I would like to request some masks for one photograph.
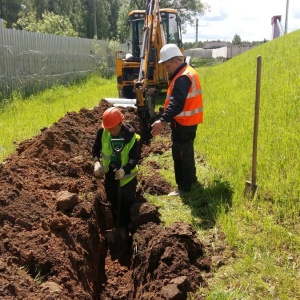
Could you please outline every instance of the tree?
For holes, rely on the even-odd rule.
[[[1,18],[6,21],[6,27],[11,28],[12,24],[16,22],[18,18],[18,13],[22,10],[21,1],[22,0],[0,0],[0,18]]]
[[[97,24],[98,38],[103,40],[108,39],[115,37],[116,33],[111,32],[112,27],[110,21],[109,23],[109,18],[110,18],[112,14],[112,10],[111,6],[113,1],[103,0],[96,0],[97,2]],[[116,22],[116,20],[113,21]]]
[[[183,43],[183,48],[186,50],[194,48],[202,48],[203,46],[203,42],[201,41],[197,41],[199,42],[187,42]]]
[[[132,9],[133,11],[133,7],[130,2],[131,1],[122,1],[120,4],[119,8],[119,12],[117,22],[117,39],[121,41],[121,42],[125,42],[129,37],[128,22],[128,14]]]
[[[73,0],[72,3],[72,7],[70,8],[69,15],[70,22],[72,23],[74,29],[78,34],[78,36],[82,37],[86,37],[85,30],[84,18],[83,17],[85,13],[84,5],[82,0]]]
[[[41,25],[44,21],[45,15],[50,18],[54,18],[54,15],[59,16],[59,26],[62,26],[61,22],[68,20],[74,30],[81,37],[93,39],[97,31],[97,39],[105,39],[126,40],[128,36],[128,26],[127,21],[129,11],[136,9],[145,9],[145,0],[0,0],[0,15],[6,22],[8,28],[11,28],[13,23],[16,28],[30,29],[38,28],[42,30]],[[203,14],[207,7],[199,0],[160,0],[160,4],[161,8],[173,8],[177,9],[182,21],[182,29],[184,33],[184,25],[188,23],[193,24],[195,17]],[[46,15],[53,12],[52,16]],[[50,26],[54,29],[54,23]],[[29,21],[34,23],[30,26]],[[27,15],[29,10],[31,16]],[[22,20],[18,21],[19,17]]]
[[[78,35],[73,28],[68,18],[63,16],[57,15],[51,12],[46,12],[42,14],[42,19],[36,21],[36,17],[31,12],[27,12],[24,16],[20,18],[14,26],[16,28],[17,28],[29,31],[45,33],[66,36],[72,36],[74,37]]]
[[[116,18],[110,22],[111,17],[112,13],[117,13],[112,11],[112,6],[115,1],[103,0],[83,0],[83,13],[82,15],[84,36],[88,38],[93,39],[97,32],[97,39],[108,39],[116,36],[118,32],[112,30],[113,28],[111,23],[116,23]],[[94,19],[96,14],[96,20]]]
[[[160,7],[163,8],[170,8],[177,9],[180,16],[182,20],[183,28],[188,23],[193,24],[196,16],[200,16],[204,14],[205,11],[209,9],[209,6],[203,2],[199,0],[160,0]],[[145,0],[126,0],[122,1],[124,2],[128,1],[133,3],[135,7],[135,9],[145,9]]]
[[[208,8],[208,6],[199,0],[160,0],[160,8],[172,8],[177,9],[182,22],[182,29],[184,33],[186,24],[190,23],[192,25],[194,22],[196,16],[203,15]],[[120,41],[124,41],[128,35],[128,23],[127,25],[128,13],[132,10],[145,10],[145,0],[119,0],[120,5],[119,8],[119,12],[117,24],[118,26],[118,37]]]
[[[118,0],[111,0],[110,3],[110,14],[108,17],[109,25],[110,23],[109,39],[116,38],[117,36],[118,29],[116,20],[118,20],[119,9],[119,5]]]
[[[240,36],[236,34],[233,39],[232,41],[232,45],[241,45],[241,37]]]
[[[51,12],[57,15],[67,17],[72,25],[73,29],[77,32],[78,36],[82,37],[86,37],[87,31],[87,25],[85,21],[85,16],[87,16],[91,13],[87,11],[87,7],[86,2],[89,0],[21,0],[28,12],[29,10],[35,17],[36,21],[41,20],[42,16],[45,12]],[[20,14],[19,17],[24,17],[24,14]]]

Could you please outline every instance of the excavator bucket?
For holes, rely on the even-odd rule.
[[[115,106],[120,107],[136,107],[136,99],[119,98],[103,98],[107,101]]]

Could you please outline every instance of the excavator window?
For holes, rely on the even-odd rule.
[[[172,14],[170,14],[169,17],[169,39],[168,43],[178,43],[178,27],[176,19],[176,16]]]
[[[143,41],[143,32],[145,17],[145,12],[140,12],[138,13],[134,13],[129,16],[129,22],[131,23],[130,30],[130,35],[132,39],[132,47],[130,50],[133,55],[134,59],[140,59],[140,54],[141,48]],[[162,11],[161,16],[163,24],[163,27],[167,43],[173,43],[181,47],[181,38],[180,23],[180,19],[177,13]]]
[[[132,44],[132,48],[131,50],[133,54],[134,58],[140,58],[140,53],[142,42],[143,34],[144,18],[139,18],[131,20],[131,28]]]
[[[163,13],[162,15],[161,13],[164,29],[165,34],[167,41],[167,43],[172,43],[178,45],[180,48],[180,41],[181,41],[180,37],[181,33],[179,29],[179,24],[177,23],[181,21],[180,20],[176,14],[172,13]]]

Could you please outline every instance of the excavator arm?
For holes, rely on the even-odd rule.
[[[142,46],[140,55],[141,61],[138,79],[134,80],[134,92],[136,93],[137,105],[140,115],[144,118],[152,118],[154,115],[156,92],[155,87],[149,88],[148,82],[150,66],[151,66],[153,81],[159,84],[159,82],[167,81],[167,75],[162,66],[158,64],[160,49],[166,44],[166,40],[163,28],[162,20],[160,15],[159,0],[147,0],[147,5],[143,30]]]

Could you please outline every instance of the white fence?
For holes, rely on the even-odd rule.
[[[226,46],[228,47],[224,47],[217,49],[213,49],[213,50],[212,54],[213,58],[222,58],[229,59],[240,54],[252,49],[252,46]]]
[[[227,47],[223,47],[215,49],[207,49],[199,48],[186,50],[184,51],[185,55],[191,56],[192,58],[194,57],[207,58],[216,58],[229,59],[234,57],[251,49],[252,49],[252,46],[225,46]]]
[[[101,63],[105,63],[107,67],[114,70],[115,64],[115,56],[108,53],[109,42],[101,40],[96,41],[89,39],[52,35],[4,28],[2,19],[0,19],[0,99],[11,94],[12,91],[19,91],[23,94],[34,89],[42,89],[54,83],[65,83],[81,78],[94,71],[97,66]],[[126,50],[124,45],[120,45],[119,50]],[[95,48],[97,48],[97,54],[95,54]]]
[[[212,58],[212,51],[214,50],[210,49],[196,48],[194,49],[184,50],[184,54],[187,56],[195,57],[208,58]]]

